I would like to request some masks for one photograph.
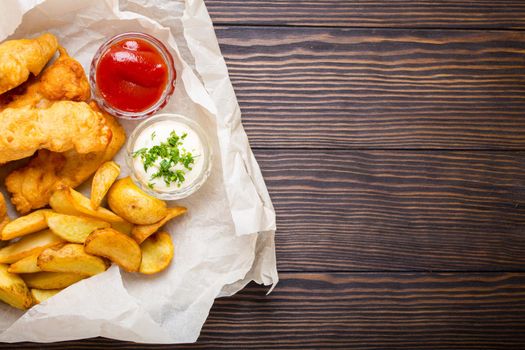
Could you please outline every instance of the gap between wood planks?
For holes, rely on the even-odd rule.
[[[313,26],[289,24],[284,25],[276,24],[259,24],[255,23],[245,24],[221,22],[213,25],[216,28],[224,29],[228,27],[255,28],[287,28],[311,30],[318,29],[334,29],[357,30],[378,30],[401,31],[413,30],[432,31],[471,31],[475,32],[479,31],[502,32],[521,32],[525,31],[525,28],[501,28],[479,27],[424,27],[426,26],[418,27],[384,27],[376,26],[378,27],[356,26],[321,25],[311,25]]]
[[[525,148],[521,149],[520,148],[516,149],[488,148],[393,148],[371,147],[370,148],[364,147],[312,147],[277,147],[273,148],[271,147],[251,146],[251,149],[255,150],[272,152],[270,151],[311,151],[315,150],[322,151],[356,151],[354,152],[363,151],[372,151],[399,152],[403,151],[410,152],[474,152],[510,153],[517,153],[524,152]]]

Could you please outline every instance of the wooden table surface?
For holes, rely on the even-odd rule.
[[[243,114],[243,122],[264,175],[277,212],[277,258],[281,281],[273,293],[265,297],[265,288],[253,284],[234,297],[217,300],[197,344],[187,348],[262,349],[309,348],[398,349],[525,349],[525,1],[453,0],[206,0]],[[146,346],[100,339],[51,344],[47,348],[99,348],[142,349]],[[42,348],[41,344],[26,344],[19,347]],[[159,345],[154,349],[185,348]]]

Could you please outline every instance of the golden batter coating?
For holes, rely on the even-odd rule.
[[[99,112],[93,110],[88,104],[83,102],[60,101],[52,103],[48,108],[23,107],[19,108],[8,108],[0,112],[0,156],[0,164],[30,156],[40,149],[46,149],[56,152],[65,152],[73,149],[82,154],[104,150],[111,139],[111,131],[106,125],[104,116]]]
[[[126,136],[125,132],[115,118],[103,112],[107,125],[111,130],[112,138],[106,149],[102,151],[80,154],[73,150],[62,153],[57,153],[46,150],[40,150],[34,158],[25,166],[12,172],[7,176],[5,184],[7,189],[11,194],[11,200],[13,204],[20,213],[25,214],[31,210],[46,206],[53,192],[63,184],[74,188],[85,181],[105,162],[112,159],[125,142]],[[93,109],[98,110],[97,106],[93,103]]]
[[[29,78],[30,74],[38,75],[55,53],[58,47],[58,40],[54,35],[47,33],[33,39],[23,39],[6,41],[0,44],[0,94],[16,87],[24,82]]]

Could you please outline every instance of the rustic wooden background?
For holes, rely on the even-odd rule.
[[[261,349],[302,348],[408,349],[525,349],[525,1],[453,0],[206,0],[243,113],[243,122],[263,172],[278,215],[277,255],[281,281],[271,296],[265,296],[266,289],[252,284],[237,296],[217,301],[197,343],[187,348]],[[144,345],[98,339],[47,345],[51,348],[100,348],[143,349]],[[42,348],[42,344],[22,344],[19,348]],[[151,346],[156,349],[181,348],[170,346]]]

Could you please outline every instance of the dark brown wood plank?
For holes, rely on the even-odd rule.
[[[422,30],[374,30],[222,27],[216,30],[243,113],[243,122],[253,147],[348,148],[525,149],[525,32],[426,31]]]
[[[519,349],[525,347],[525,273],[500,273],[436,274],[414,273],[393,274],[375,273],[358,274],[347,273],[329,274],[283,273],[280,283],[271,295],[265,296],[265,288],[252,285],[234,297],[217,300],[205,325],[198,343],[194,345],[176,347],[165,345],[147,346],[154,349],[210,348],[239,349],[304,349],[308,348],[397,349]],[[95,346],[129,349],[143,349],[145,345],[112,341],[103,338],[81,341],[51,344],[45,347],[52,349],[68,348],[83,349]],[[39,348],[40,344],[27,344],[23,347]]]
[[[427,0],[379,0],[373,1],[365,0],[235,0],[205,0],[214,24],[261,25],[325,26],[415,28],[525,28],[525,2],[518,0],[493,1],[485,0],[441,0],[437,1]]]
[[[436,271],[495,270],[525,270],[525,152],[364,151],[270,150],[256,150],[256,156],[261,167],[277,213],[277,229],[276,244],[279,271],[420,270]]]

